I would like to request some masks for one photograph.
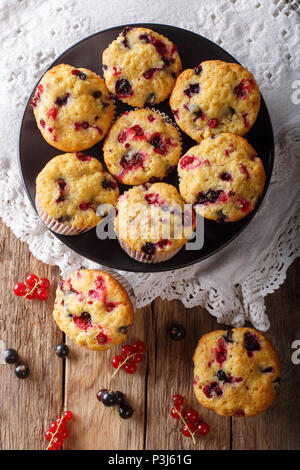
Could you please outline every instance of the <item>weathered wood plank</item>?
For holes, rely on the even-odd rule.
[[[29,251],[27,245],[20,242],[0,220],[0,247],[1,269],[0,296],[0,338],[2,342],[0,366],[0,394],[1,408],[0,445],[2,449],[43,449],[47,445],[43,433],[57,416],[62,406],[62,362],[54,353],[55,346],[61,341],[61,335],[52,318],[52,309],[56,284],[58,275],[58,269],[50,267],[36,260]],[[31,271],[42,277],[48,277],[52,287],[49,299],[43,302],[15,297],[12,291],[14,283],[24,280]],[[3,345],[17,349],[21,359],[29,364],[31,373],[27,379],[21,380],[14,375],[14,365],[2,364],[2,353]]]
[[[200,406],[194,396],[193,387],[193,369],[192,356],[199,338],[205,333],[217,328],[217,322],[204,309],[200,308],[185,309],[183,305],[178,301],[167,302],[159,299],[154,302],[152,317],[147,317],[148,324],[149,360],[148,386],[147,393],[147,410],[146,449],[228,449],[230,445],[230,419],[220,417]],[[195,408],[199,413],[200,417],[210,425],[211,431],[207,437],[198,437],[194,446],[191,438],[181,436],[181,424],[170,416],[171,402],[172,395],[177,393],[183,395],[186,400],[187,406]],[[168,330],[171,323],[179,323],[185,326],[187,334],[185,340],[175,342],[168,337]]]
[[[298,260],[289,268],[287,280],[280,289],[266,299],[267,312],[271,322],[271,328],[266,334],[278,352],[283,371],[282,382],[276,401],[271,408],[264,413],[255,417],[245,419],[234,418],[232,427],[233,435],[233,449],[256,449],[261,450],[296,449],[300,449],[300,404],[299,397],[300,375],[300,365],[294,365],[291,361],[292,350],[291,345],[294,340],[300,340],[300,318],[299,314],[300,296],[299,288],[300,270],[300,260]]]

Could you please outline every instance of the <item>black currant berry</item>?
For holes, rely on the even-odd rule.
[[[178,324],[173,324],[170,329],[169,331],[169,335],[171,338],[172,339],[176,341],[182,340],[185,338],[186,332],[185,328],[182,325]]]
[[[108,392],[108,390],[106,389],[100,389],[97,393],[97,398],[101,403],[102,399],[102,396],[104,392]]]
[[[104,405],[104,406],[111,407],[117,404],[117,397],[116,393],[106,391],[102,393],[102,395],[101,400]]]
[[[126,405],[121,405],[119,409],[119,414],[122,419],[128,419],[132,416],[134,411],[130,406]]]
[[[55,351],[56,355],[61,358],[66,358],[68,356],[70,351],[68,346],[64,343],[60,343],[62,344],[57,345]]]
[[[28,365],[24,363],[21,363],[16,366],[15,371],[16,376],[20,379],[24,379],[28,377],[30,373],[30,370]]]
[[[18,360],[18,354],[16,350],[9,348],[4,351],[4,358],[5,362],[9,364],[13,364],[17,362]]]

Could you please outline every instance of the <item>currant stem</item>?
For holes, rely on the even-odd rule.
[[[113,379],[118,372],[123,366],[123,365],[127,363],[129,359],[138,354],[140,353],[135,353],[131,355],[126,357],[125,359],[118,367],[112,375],[110,381]]]
[[[195,437],[194,438],[194,433],[191,432],[187,424],[187,423],[180,412],[177,408],[175,404],[174,405],[175,410],[176,408],[177,413],[179,416],[181,420],[187,428],[192,438],[194,446],[196,444]]]
[[[47,449],[48,451],[51,446],[55,436],[57,435],[61,425],[62,421],[64,417],[64,411],[63,409],[60,421],[54,434],[53,434],[48,446],[47,445],[46,451]]]
[[[120,418],[117,413],[117,412],[114,407],[112,407],[110,408],[112,412],[115,416],[115,417],[119,423],[123,424],[122,420]]]

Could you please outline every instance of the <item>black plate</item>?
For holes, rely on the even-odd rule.
[[[95,229],[84,234],[71,237],[54,234],[65,244],[81,255],[95,262],[114,268],[126,271],[145,272],[165,271],[180,268],[197,262],[212,255],[232,241],[246,227],[257,211],[265,194],[271,178],[274,156],[274,142],[271,122],[267,108],[262,98],[260,111],[255,124],[246,137],[256,150],[263,161],[267,177],[264,194],[260,202],[254,211],[243,219],[235,223],[219,224],[212,221],[205,220],[205,237],[203,249],[196,251],[188,251],[183,248],[177,255],[167,262],[156,264],[144,264],[131,259],[120,247],[116,240],[98,240]],[[20,169],[26,190],[34,207],[36,177],[48,161],[60,152],[46,143],[36,125],[32,110],[29,104],[35,91],[35,87],[26,106],[21,125],[19,141],[19,157]],[[156,24],[139,24],[134,26],[145,26],[167,37],[176,44],[182,61],[183,69],[194,67],[204,60],[217,59],[229,62],[237,62],[231,55],[217,45],[205,38],[195,33],[172,26]],[[64,63],[79,67],[86,67],[102,75],[102,65],[101,58],[103,50],[115,39],[125,26],[118,26],[89,36],[73,46],[56,59],[49,68],[60,63]],[[98,158],[103,162],[102,153],[102,142],[89,149],[88,153]],[[183,154],[196,143],[182,132],[183,142]],[[161,104],[154,107],[172,117],[172,113],[167,100]],[[131,108],[118,100],[117,105],[118,114]],[[177,174],[165,181],[178,186]],[[126,188],[122,186],[121,191]]]

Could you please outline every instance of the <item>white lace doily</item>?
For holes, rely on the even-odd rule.
[[[279,287],[285,279],[287,268],[299,253],[299,212],[300,136],[299,103],[300,57],[299,52],[300,30],[300,6],[297,0],[211,0],[207,3],[196,0],[168,0],[153,2],[145,0],[41,0],[1,0],[0,8],[1,20],[0,37],[2,48],[0,73],[1,139],[0,164],[0,216],[20,239],[27,242],[32,253],[43,262],[59,266],[63,274],[81,266],[92,267],[96,264],[82,258],[59,242],[42,224],[32,208],[22,187],[18,173],[17,159],[18,131],[24,107],[33,85],[56,56],[78,40],[96,31],[120,24],[139,22],[151,22],[171,24],[197,32],[222,46],[254,73],[269,108],[276,138],[276,155],[274,175],[266,198],[260,210],[248,227],[232,244],[219,253],[196,265],[179,271],[160,274],[146,274],[122,273],[130,282],[136,294],[138,306],[144,306],[158,296],[168,299],[179,299],[188,307],[202,305],[221,322],[241,326],[247,318],[259,329],[266,330],[270,324],[264,310],[264,297]]]

